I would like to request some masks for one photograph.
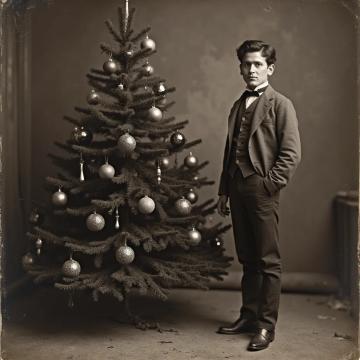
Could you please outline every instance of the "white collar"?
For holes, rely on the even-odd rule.
[[[264,82],[256,87],[256,88],[252,90],[248,88],[244,89],[246,90],[251,91],[258,91],[256,90],[261,89],[268,86],[270,84],[268,83],[270,82],[266,81]],[[263,91],[265,90],[258,92],[260,93],[265,92]]]

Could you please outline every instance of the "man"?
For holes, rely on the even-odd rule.
[[[279,250],[278,222],[279,218],[279,197],[280,189],[287,185],[301,159],[301,149],[297,117],[291,101],[271,87],[267,81],[275,70],[276,53],[274,48],[262,41],[254,40],[247,40],[237,50],[237,55],[240,62],[240,72],[247,86],[246,90],[234,104],[231,110],[228,121],[228,134],[224,153],[223,166],[219,189],[218,211],[221,216],[229,215],[227,204],[229,198],[236,249],[239,261],[243,265],[242,290],[242,305],[239,318],[232,325],[219,327],[218,333],[225,334],[254,333],[247,349],[251,351],[265,349],[274,340],[281,288],[281,260]]]

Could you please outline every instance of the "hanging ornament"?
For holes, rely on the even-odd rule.
[[[24,269],[25,269],[30,266],[34,265],[35,261],[35,258],[33,254],[29,252],[23,256],[22,259],[22,265]]]
[[[220,237],[216,237],[209,240],[209,242],[211,247],[216,248],[222,248],[224,244],[223,239]]]
[[[153,105],[148,111],[148,115],[150,120],[154,121],[158,121],[162,120],[162,117],[163,115],[161,110]]]
[[[59,186],[59,190],[52,195],[52,201],[53,205],[60,207],[60,206],[64,206],[67,204],[68,200],[66,193],[63,192]]]
[[[179,215],[181,215],[185,216],[190,214],[191,212],[191,205],[190,201],[189,201],[183,197],[182,197],[175,202],[175,207]]]
[[[163,170],[167,170],[170,166],[170,161],[168,157],[163,157],[161,158],[160,158],[159,162],[160,166]]]
[[[123,91],[125,89],[124,84],[120,83],[119,83],[117,87],[118,87],[119,90]]]
[[[82,153],[80,153],[80,174],[79,179],[81,182],[85,181],[84,170],[84,161],[82,155]]]
[[[41,254],[41,250],[43,243],[42,239],[39,237],[38,237],[35,243],[37,255],[40,255]]]
[[[125,50],[127,51],[125,52],[128,58],[131,58],[133,56],[134,52],[132,49],[127,49],[129,50]]]
[[[198,161],[197,157],[196,157],[190,152],[188,156],[185,157],[184,161],[184,165],[188,167],[189,168],[193,168],[197,166],[198,165]]]
[[[192,189],[190,189],[186,195],[186,199],[190,201],[191,204],[193,204],[197,202],[198,198],[198,196],[196,192]]]
[[[105,224],[105,220],[103,216],[99,214],[95,213],[97,212],[95,210],[94,213],[91,214],[87,217],[86,221],[86,225],[89,230],[95,232],[100,231],[104,228]]]
[[[156,170],[157,176],[157,184],[160,184],[162,179],[161,178],[161,174],[162,176],[161,172],[161,168],[159,162],[157,165],[157,172]]]
[[[114,177],[115,173],[115,170],[113,166],[109,164],[107,158],[104,164],[99,168],[99,174],[100,178],[106,179],[110,179]]]
[[[95,105],[99,104],[100,98],[99,94],[98,94],[93,88],[89,94],[88,94],[87,98],[87,102],[91,105]]]
[[[170,138],[170,142],[174,148],[176,148],[180,147],[184,145],[186,141],[185,137],[182,133],[177,130],[177,131],[172,134]]]
[[[159,84],[154,87],[154,91],[157,95],[161,95],[161,94],[165,93],[166,89],[166,88],[163,82],[160,82]]]
[[[188,233],[189,237],[189,244],[192,246],[197,246],[201,241],[201,233],[193,227]]]
[[[90,144],[92,142],[93,136],[92,132],[88,129],[82,126],[80,127],[75,127],[72,133],[72,137],[76,144],[84,146],[86,146]]]
[[[119,137],[118,142],[118,147],[122,154],[128,154],[132,152],[136,147],[136,142],[135,138],[128,133],[126,133]]]
[[[154,211],[155,207],[155,203],[154,200],[146,195],[147,196],[142,197],[138,202],[138,207],[139,211],[143,214],[150,214]]]
[[[115,224],[115,229],[119,229],[120,227],[119,218],[119,214],[118,207],[116,207],[115,218],[116,219]]]
[[[103,69],[107,74],[111,74],[115,73],[118,69],[117,63],[110,57],[103,65]]]
[[[41,225],[41,224],[43,221],[43,214],[38,210],[40,209],[34,208],[31,212],[29,216],[29,222],[33,225]]]
[[[154,72],[154,68],[150,65],[148,61],[143,65],[143,72],[145,76],[151,76]]]
[[[153,51],[156,49],[156,45],[155,41],[148,37],[148,35],[146,35],[146,38],[140,43],[141,49],[145,49]]]
[[[120,246],[116,251],[115,255],[118,262],[125,265],[128,264],[132,263],[134,261],[135,255],[134,250],[130,247],[126,245],[122,246]]]
[[[79,276],[81,271],[81,267],[79,263],[75,260],[71,258],[69,260],[65,261],[63,265],[62,266],[62,272],[65,277],[75,278]]]
[[[199,179],[199,177],[198,176],[194,176],[193,179],[194,181],[198,181]]]

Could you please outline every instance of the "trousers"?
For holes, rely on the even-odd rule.
[[[267,192],[263,182],[264,178],[256,173],[245,178],[238,168],[233,177],[229,177],[229,197],[232,223],[237,255],[239,260],[243,267],[243,276],[241,280],[242,294],[242,305],[240,311],[240,316],[256,323],[259,328],[264,328],[268,330],[274,330],[278,316],[281,288],[281,260],[279,248],[279,233],[278,229],[279,219],[279,191],[272,196]]]

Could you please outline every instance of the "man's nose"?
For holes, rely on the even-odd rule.
[[[250,73],[254,73],[256,68],[254,64],[251,64],[249,70]]]

